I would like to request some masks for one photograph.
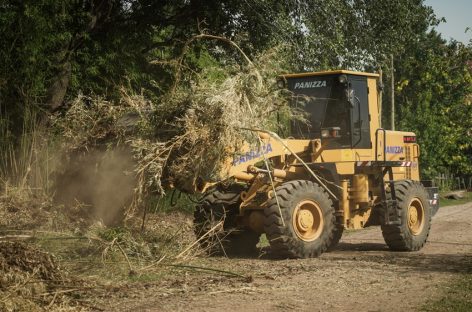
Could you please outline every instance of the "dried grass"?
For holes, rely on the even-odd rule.
[[[52,256],[26,244],[19,242],[0,241],[0,311],[44,311],[44,309],[55,311],[81,311],[85,309],[71,305],[71,300],[67,295],[68,291],[63,289],[70,288],[73,282],[59,267]],[[78,282],[75,286],[83,287]]]

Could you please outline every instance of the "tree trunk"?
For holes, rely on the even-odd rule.
[[[58,109],[62,105],[68,88],[70,83],[71,75],[71,65],[70,61],[66,61],[60,68],[59,72],[54,78],[53,82],[49,88],[47,94],[47,103],[49,107],[50,111],[54,111]]]

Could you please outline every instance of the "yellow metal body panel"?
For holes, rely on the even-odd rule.
[[[341,155],[341,161],[352,161],[353,157],[354,159],[353,152],[351,149],[344,149],[346,150],[342,150]]]
[[[416,180],[416,181],[420,180],[419,175],[419,155],[415,152],[419,150],[417,143],[404,143],[404,136],[408,137],[415,136],[414,132],[391,131],[386,130],[386,139],[384,143],[383,138],[379,138],[379,149],[378,159],[383,161],[384,157],[388,161],[394,161],[411,162],[411,166],[407,167],[394,167],[393,170],[395,180],[406,179]]]
[[[350,175],[354,174],[355,171],[354,164],[353,162],[337,162],[335,163],[336,169],[338,174],[343,175]]]
[[[376,130],[380,128],[380,121],[379,117],[380,109],[380,105],[378,105],[378,91],[377,93],[378,76],[376,77],[368,77],[367,81],[369,92],[368,96],[369,110],[371,118],[370,125],[370,132],[372,144],[374,149],[375,140],[375,136]]]
[[[247,168],[256,164],[262,161],[277,157],[286,157],[293,153],[300,154],[305,154],[311,158],[313,151],[311,147],[312,140],[283,140],[283,144],[274,138],[272,138],[262,140],[262,145],[256,144],[253,146],[246,144],[236,156],[232,159],[228,159],[226,167],[227,176],[245,177],[242,180],[246,180],[251,177],[247,175]],[[382,133],[379,133],[379,139],[377,143],[377,160],[411,162],[411,167],[394,167],[394,173],[395,179],[406,179],[419,180],[418,151],[418,146],[414,143],[403,143],[404,136],[414,136],[413,132],[390,131],[386,131],[384,140]],[[375,161],[375,145],[376,143],[374,139],[372,149],[351,149],[319,150],[315,163],[335,163],[338,170],[338,174],[354,174],[354,169],[357,162],[368,161]],[[373,130],[373,137],[375,138],[375,130]],[[307,163],[312,161],[308,158]]]
[[[309,152],[311,147],[311,140],[282,140],[282,142],[270,137],[266,139],[261,139],[262,144],[256,144],[252,145],[246,144],[244,146],[232,159],[228,159],[226,163],[227,176],[231,177],[236,175],[240,172],[247,172],[248,167],[256,164],[262,161],[276,157],[290,155],[291,151],[296,154]],[[290,151],[284,146],[284,144],[289,147]]]

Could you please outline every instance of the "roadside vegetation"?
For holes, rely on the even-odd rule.
[[[467,203],[472,202],[472,192],[465,192],[464,195],[464,197],[460,199],[450,199],[442,197],[441,196],[440,203],[440,207],[444,207],[448,206],[459,205]]]
[[[466,312],[472,310],[472,273],[462,275],[459,279],[452,283],[446,286],[443,290],[444,294],[440,299],[429,303],[423,306],[422,311],[429,312],[449,311],[458,312]]]

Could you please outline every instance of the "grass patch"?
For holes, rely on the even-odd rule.
[[[264,233],[260,236],[259,243],[258,242],[257,247],[262,248],[269,247],[270,245],[270,244],[267,238],[265,233]]]
[[[442,311],[467,312],[472,311],[472,274],[470,273],[464,275],[457,281],[447,287],[445,293],[442,298],[436,301],[429,303],[422,307],[421,311],[430,312]]]
[[[455,205],[459,205],[467,203],[472,201],[472,192],[465,192],[464,194],[464,198],[458,200],[452,199],[447,199],[442,197],[442,195],[441,194],[440,203],[440,207],[451,206]]]
[[[198,248],[198,244],[183,256],[177,259],[176,257],[185,249],[193,245],[195,239],[190,217],[180,212],[164,213],[148,213],[145,229],[141,232],[141,220],[137,218],[128,220],[127,225],[119,227],[106,227],[98,221],[90,226],[72,231],[28,231],[24,233],[32,236],[29,241],[40,249],[51,253],[62,267],[76,277],[96,281],[101,285],[118,282],[120,283],[144,281],[148,282],[160,280],[162,276],[176,269],[168,266],[182,261],[190,261],[201,252]],[[19,231],[13,234],[24,234]],[[0,236],[4,233],[0,229]]]

